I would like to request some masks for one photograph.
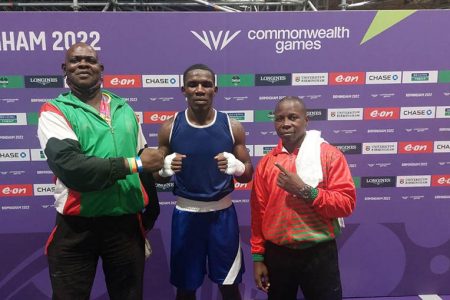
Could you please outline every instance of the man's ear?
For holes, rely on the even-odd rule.
[[[63,71],[65,76],[66,70],[66,64],[64,63],[62,65],[61,63],[61,68]]]
[[[185,94],[185,88],[183,85],[181,88],[182,93]]]
[[[102,64],[100,64],[101,72],[105,71],[104,70],[104,65]]]

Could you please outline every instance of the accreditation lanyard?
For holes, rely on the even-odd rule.
[[[110,96],[106,94],[102,94],[102,99],[100,105],[100,115],[110,126],[111,124],[111,107],[110,109],[111,98]]]

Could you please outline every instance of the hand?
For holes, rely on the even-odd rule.
[[[299,190],[305,185],[305,184],[299,176],[295,173],[287,171],[284,167],[277,163],[275,163],[275,165],[280,171],[280,172],[277,179],[277,186],[278,186],[284,190],[291,194],[297,195]]]
[[[159,150],[150,148],[145,148],[142,152],[140,156],[143,166],[144,171],[147,172],[153,172],[158,170],[162,168],[163,166],[163,155]]]
[[[267,293],[269,289],[270,285],[269,277],[267,268],[264,262],[254,262],[254,278],[257,288]]]
[[[171,153],[173,154],[167,155],[164,159],[164,163],[163,168],[157,173],[162,177],[170,177],[173,175],[177,172],[181,171],[182,167],[182,159],[187,156],[181,154],[175,153]]]
[[[217,161],[218,163],[218,167],[221,172],[229,175],[238,176],[238,177],[242,175],[245,171],[245,165],[232,154],[227,152],[224,152],[219,154],[214,157]]]

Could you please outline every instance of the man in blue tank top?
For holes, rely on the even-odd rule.
[[[197,64],[188,68],[184,73],[182,91],[187,100],[188,108],[163,124],[158,135],[159,147],[165,154],[164,167],[158,172],[159,182],[167,182],[173,174],[175,185],[173,193],[177,196],[177,203],[173,213],[172,222],[171,251],[171,283],[177,287],[177,300],[186,299],[195,299],[195,290],[201,286],[206,272],[212,281],[218,284],[223,299],[241,300],[238,285],[241,281],[244,268],[239,239],[239,229],[236,212],[229,195],[234,189],[233,178],[242,183],[250,182],[253,171],[250,157],[245,145],[245,133],[242,124],[213,108],[213,99],[217,91],[214,72],[207,65]]]

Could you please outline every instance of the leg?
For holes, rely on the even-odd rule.
[[[306,255],[305,266],[301,282],[301,287],[306,299],[311,300],[342,300],[342,292],[338,262],[338,254],[335,240],[326,242],[322,243],[309,249]]]
[[[109,296],[113,300],[133,300],[142,299],[143,295],[143,280],[145,259],[144,256],[144,240],[139,225],[137,215],[126,215],[114,217],[104,217],[98,218],[98,226],[99,230],[102,234],[101,245],[102,243],[101,254],[103,262],[103,269]]]
[[[293,259],[291,252],[283,247],[275,245],[271,243],[266,243],[266,249],[264,261],[268,270],[270,283],[268,294],[268,300],[296,300],[299,284],[299,280],[296,270],[295,259]]]
[[[222,296],[222,299],[225,300],[242,300],[239,289],[238,284],[233,284],[231,285],[218,285],[219,290]]]
[[[74,300],[89,299],[90,294],[96,271],[98,256],[96,253],[96,239],[90,227],[90,221],[85,218],[79,217],[63,216],[58,214],[56,222],[57,226],[53,235],[53,239],[49,241],[47,251],[51,283],[53,292],[52,300]]]
[[[176,300],[195,300],[196,298],[196,291],[185,290],[177,289]]]

